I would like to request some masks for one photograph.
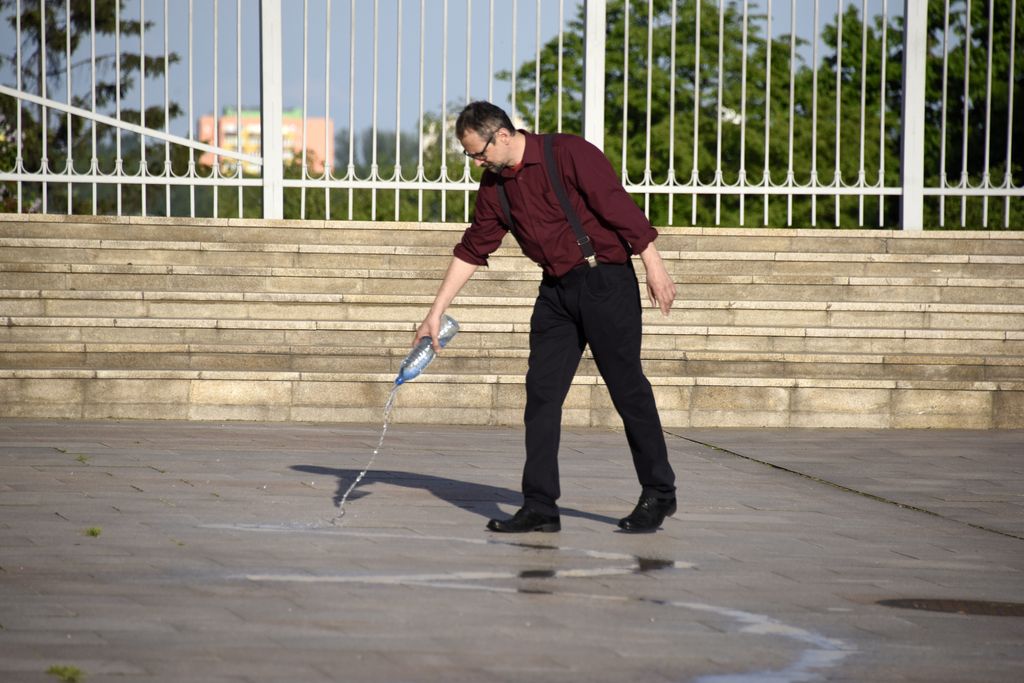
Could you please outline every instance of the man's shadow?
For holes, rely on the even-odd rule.
[[[364,490],[367,486],[377,482],[423,490],[452,505],[475,513],[485,518],[501,518],[509,515],[498,507],[498,503],[506,503],[516,506],[522,498],[518,492],[494,486],[418,473],[389,470],[374,470],[368,472],[355,490],[348,497],[349,502],[372,494]],[[359,475],[360,470],[332,468],[312,465],[295,465],[290,468],[299,472],[319,475],[334,476],[337,480],[337,488],[333,498],[334,505],[338,507],[344,494]],[[615,525],[618,519],[563,507],[559,509],[562,515],[587,519]]]

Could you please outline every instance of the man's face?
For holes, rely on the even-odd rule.
[[[473,130],[466,130],[460,141],[464,149],[465,154],[471,158],[474,164],[497,174],[508,165],[508,147],[506,138],[507,134],[502,128],[494,133],[483,136]]]

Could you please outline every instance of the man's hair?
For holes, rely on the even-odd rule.
[[[487,101],[476,101],[468,104],[459,115],[456,121],[456,135],[460,140],[467,131],[471,130],[482,137],[488,137],[503,128],[515,135],[516,129],[505,111]]]

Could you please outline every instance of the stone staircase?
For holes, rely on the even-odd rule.
[[[464,225],[0,215],[0,417],[336,421],[378,422],[399,363],[431,301]],[[873,427],[1024,427],[1024,234],[1012,232],[825,231],[668,228],[656,242],[679,286],[679,299],[669,318],[646,308],[644,359],[666,426]],[[463,330],[427,373],[400,391],[397,419],[407,423],[520,424],[529,317],[540,271],[509,241],[474,278],[449,310]],[[585,358],[564,410],[567,425],[615,426],[619,423],[592,361]]]

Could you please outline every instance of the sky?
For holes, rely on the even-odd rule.
[[[493,73],[532,59],[539,41],[542,45],[558,34],[560,11],[565,24],[575,17],[583,0],[307,0],[281,0],[283,103],[286,109],[303,107],[303,54],[308,55],[306,105],[310,116],[324,116],[328,103],[336,131],[348,127],[350,116],[356,131],[371,127],[375,113],[378,131],[394,131],[399,103],[401,128],[414,131],[418,120],[421,82],[424,110],[437,113],[444,102],[456,110],[469,99],[493,98],[500,106],[509,106],[509,82],[488,78],[488,65],[493,58]],[[189,122],[214,111],[214,32],[216,26],[218,108],[235,107],[239,81],[243,109],[259,105],[259,0],[166,0],[168,44],[183,60],[170,68],[169,94],[187,113],[171,123],[171,133],[188,137]],[[155,25],[146,32],[145,51],[149,57],[164,55],[164,0],[125,0],[124,19],[138,19],[142,13]],[[797,35],[809,39],[816,33],[813,21],[815,0],[772,0],[773,34],[789,34],[791,11],[795,7]],[[886,10],[890,16],[902,13],[902,0],[819,0],[821,24],[834,16],[837,4],[866,5],[869,16]],[[74,93],[89,93],[88,39],[71,61],[84,64],[72,78]],[[146,105],[163,104],[164,79],[148,78],[145,85]],[[8,10],[0,23],[0,44],[5,54],[13,53],[14,35],[8,21],[14,10]],[[124,106],[139,109],[141,88],[122,94]],[[350,36],[354,35],[355,96],[350,98]],[[769,0],[748,0],[751,14],[764,13]],[[0,82],[15,87],[14,70],[0,68]],[[122,50],[139,51],[138,37],[122,40]],[[113,52],[112,40],[97,39],[97,52]],[[55,100],[66,100],[63,81],[49,93]],[[192,65],[188,61],[189,7],[192,13]],[[241,35],[241,68],[237,59],[236,29]],[[373,73],[376,68],[378,89],[374,98]],[[190,67],[192,82],[191,110],[188,86]],[[379,41],[373,43],[375,14]],[[330,8],[330,34],[328,38],[328,4]],[[420,50],[424,56],[420,79]],[[447,69],[441,67],[447,50]],[[354,9],[356,31],[351,30]],[[330,76],[327,80],[328,51]]]

